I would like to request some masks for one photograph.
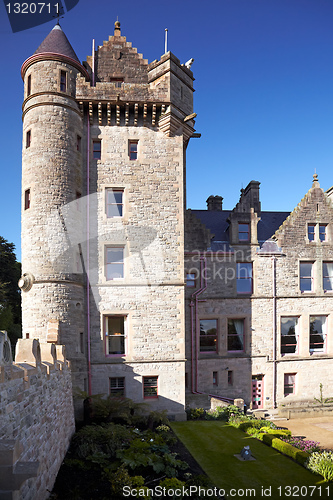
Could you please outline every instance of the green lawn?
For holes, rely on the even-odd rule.
[[[317,476],[275,450],[259,441],[248,436],[243,432],[221,421],[191,421],[187,422],[172,422],[171,427],[216,486],[225,490],[229,497],[240,498],[268,498],[275,499],[288,498],[323,499],[333,498],[333,484],[324,482],[321,476]],[[240,452],[244,445],[249,445],[256,461],[239,461],[234,455]],[[264,495],[262,488],[264,488],[266,495]],[[310,487],[316,485],[316,489]],[[236,495],[234,489],[238,490]]]

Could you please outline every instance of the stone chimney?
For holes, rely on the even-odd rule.
[[[210,211],[222,211],[222,206],[223,198],[220,196],[214,196],[212,195],[208,197],[206,201],[207,205],[207,210]]]

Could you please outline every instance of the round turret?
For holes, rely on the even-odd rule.
[[[22,170],[22,268],[23,276],[20,281],[22,292],[23,337],[36,337],[51,342],[66,344],[69,358],[82,354],[82,337],[84,330],[83,310],[84,306],[84,287],[80,257],[79,239],[71,237],[68,226],[74,222],[79,232],[83,224],[79,207],[73,208],[85,190],[83,175],[84,147],[83,119],[78,105],[75,99],[77,74],[90,77],[80,62],[60,26],[56,25],[32,56],[22,64],[22,77],[24,81]]]

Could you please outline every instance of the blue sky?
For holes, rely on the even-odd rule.
[[[261,182],[262,210],[291,211],[311,186],[312,176],[316,167],[321,185],[325,190],[333,185],[333,101],[333,0],[182,0],[163,2],[153,0],[114,2],[107,0],[80,0],[78,5],[61,19],[61,25],[81,61],[91,54],[92,38],[100,45],[113,33],[114,21],[119,17],[122,33],[150,61],[160,58],[164,51],[164,28],[168,28],[170,50],[183,62],[192,57],[196,60],[192,67],[195,78],[194,110],[197,114],[196,129],[203,137],[190,140],[187,158],[187,204],[189,208],[204,209],[208,195],[222,195],[224,209],[232,209],[239,199],[240,189],[253,179]],[[21,109],[24,89],[19,71],[23,61],[33,53],[55,24],[51,22],[28,30],[13,34],[2,2],[0,8],[0,41],[2,49],[2,76],[0,80],[1,118],[1,198],[0,235],[14,243],[20,259]]]

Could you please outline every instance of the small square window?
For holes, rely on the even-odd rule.
[[[143,377],[143,396],[145,399],[149,399],[158,398],[158,379],[157,375],[152,377]]]
[[[31,199],[30,196],[30,189],[26,189],[28,190],[25,190],[24,203],[24,209],[26,210],[30,208]]]
[[[116,396],[125,396],[125,378],[123,377],[112,377],[114,378],[110,378],[110,394]]]
[[[321,242],[326,241],[327,239],[327,225],[325,224],[319,224],[319,238]]]
[[[303,292],[312,291],[313,289],[313,262],[300,262],[300,290]]]
[[[94,140],[93,143],[93,159],[101,159],[101,141],[99,140]]]
[[[196,282],[195,275],[194,273],[187,273],[186,276],[186,286],[188,287],[192,287],[192,288],[196,286]]]
[[[129,156],[130,160],[137,160],[138,156],[138,141],[129,141]]]
[[[252,263],[237,263],[237,293],[244,294],[251,294],[252,292]]]
[[[238,232],[239,242],[244,242],[249,241],[249,224],[247,223],[239,223],[238,226]]]
[[[314,241],[315,239],[315,225],[313,224],[308,224],[308,240],[310,241]]]
[[[112,356],[113,355],[125,355],[125,316],[105,316],[105,328],[106,350],[106,355]]]
[[[200,352],[217,352],[217,319],[201,319],[200,322]]]
[[[76,147],[78,152],[81,152],[81,140],[82,142],[81,136],[77,135]]]
[[[227,349],[229,352],[236,351],[244,351],[244,319],[228,319],[228,332]]]
[[[106,214],[108,218],[118,217],[122,217],[123,213],[123,190],[118,190],[110,188],[106,189]]]
[[[60,91],[62,92],[66,92],[67,88],[67,75],[66,71],[61,71],[60,76]]]
[[[31,75],[29,75],[27,79],[27,96],[30,96],[31,94]]]
[[[31,130],[29,130],[28,132],[27,130],[26,137],[26,148],[29,148],[31,145]]]
[[[233,372],[232,370],[228,370],[228,386],[232,386],[233,384]]]
[[[285,374],[284,375],[284,396],[287,396],[291,394],[295,394],[295,387],[296,377],[296,373],[287,373]]]
[[[124,278],[124,247],[106,247],[106,279],[111,280],[119,278]]]

